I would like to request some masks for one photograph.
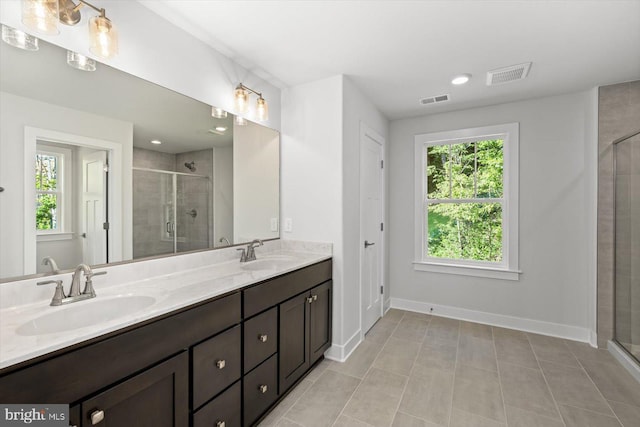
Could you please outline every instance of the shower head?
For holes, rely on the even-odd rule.
[[[195,162],[193,161],[191,162],[185,162],[185,167],[189,169],[191,172],[195,172],[196,170]]]

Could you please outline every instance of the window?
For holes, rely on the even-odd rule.
[[[64,148],[42,144],[38,143],[35,159],[35,179],[36,201],[35,225],[38,236],[51,236],[56,235],[60,237],[64,234],[70,232],[71,214],[71,164],[71,150]]]
[[[415,269],[420,270],[518,280],[518,123],[419,135],[415,136],[416,198],[416,216]]]

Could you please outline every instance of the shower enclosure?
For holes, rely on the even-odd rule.
[[[615,267],[614,272],[615,294],[615,339],[627,352],[640,362],[640,130],[614,141],[615,213],[615,242],[614,253]]]
[[[133,167],[133,259],[139,258],[209,248],[212,240],[212,232],[210,212],[211,183],[209,176]]]

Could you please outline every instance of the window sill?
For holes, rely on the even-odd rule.
[[[414,270],[419,271],[461,275],[488,278],[517,281],[519,280],[519,276],[522,272],[518,270],[511,270],[487,267],[472,266],[427,262],[422,261],[422,262],[417,261],[413,262]]]
[[[68,240],[72,240],[74,235],[75,234],[70,232],[66,233],[62,232],[64,233],[55,233],[37,234],[36,238],[37,242],[58,241]]]

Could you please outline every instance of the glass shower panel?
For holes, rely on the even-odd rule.
[[[615,339],[630,353],[640,360],[640,134],[615,144]]]
[[[133,169],[133,259],[171,253],[175,252],[175,228],[174,207],[175,201],[174,182],[174,175]]]
[[[177,207],[176,212],[177,252],[182,252],[210,248],[210,243],[214,240],[210,232],[214,229],[209,225],[212,223],[210,199],[211,199],[211,189],[209,177],[182,175],[177,175]]]

